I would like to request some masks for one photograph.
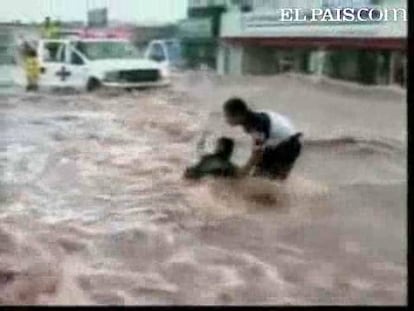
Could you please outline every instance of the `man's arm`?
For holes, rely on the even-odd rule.
[[[245,165],[241,167],[239,167],[237,171],[237,175],[240,177],[243,177],[249,175],[253,167],[257,165],[257,163],[259,163],[262,158],[263,154],[263,150],[261,149],[256,149],[255,151],[254,149],[249,159]]]
[[[238,172],[240,176],[244,176],[249,175],[253,167],[257,165],[261,160],[263,155],[264,146],[266,138],[266,136],[264,133],[256,132],[252,134],[252,152],[250,157],[246,164],[240,168],[239,167],[239,172]]]

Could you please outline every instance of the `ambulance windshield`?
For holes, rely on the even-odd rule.
[[[82,41],[76,43],[76,48],[81,52],[88,58],[92,60],[117,59],[123,59],[140,58],[141,56],[137,49],[128,41]]]

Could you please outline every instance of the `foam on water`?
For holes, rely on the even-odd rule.
[[[0,100],[1,127],[0,141],[4,147],[0,149],[0,303],[15,304],[287,304],[325,304],[329,303],[402,304],[406,295],[404,279],[405,255],[403,229],[405,222],[403,197],[405,192],[404,114],[398,95],[388,96],[388,101],[360,91],[354,97],[320,89],[317,84],[290,77],[228,79],[211,75],[201,76],[196,72],[178,79],[173,89],[128,93],[14,95]],[[221,102],[233,95],[245,96],[254,106],[279,110],[291,116],[301,129],[306,129],[303,153],[286,183],[280,183],[248,177],[240,180],[206,179],[199,183],[189,183],[181,179],[184,168],[210,149],[216,137],[228,134],[236,140],[235,163],[243,164],[249,152],[249,140],[240,130],[225,126],[221,114]]]

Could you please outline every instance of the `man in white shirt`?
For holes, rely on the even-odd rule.
[[[253,139],[252,155],[248,163],[255,162],[253,175],[274,179],[285,180],[293,167],[296,160],[300,154],[302,146],[300,139],[302,133],[297,132],[295,128],[288,118],[280,114],[273,112],[256,112],[250,109],[242,99],[238,98],[231,98],[224,103],[223,109],[228,123],[232,126],[242,126],[246,133],[250,134]]]

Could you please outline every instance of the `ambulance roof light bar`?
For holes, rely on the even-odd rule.
[[[86,28],[79,31],[79,37],[83,39],[100,39],[98,38],[105,39],[130,39],[132,34],[129,30],[125,29],[121,29],[117,28],[113,29],[90,29]]]

